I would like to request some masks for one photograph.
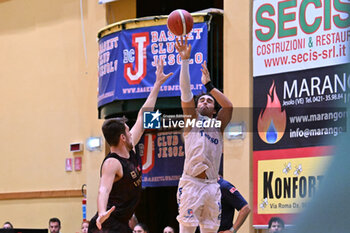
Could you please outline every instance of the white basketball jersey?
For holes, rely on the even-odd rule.
[[[205,171],[208,179],[217,179],[219,170],[220,163],[223,147],[223,141],[222,134],[220,128],[208,127],[209,128],[202,127],[200,128],[192,127],[191,131],[184,137],[185,141],[185,153],[184,174],[195,177]],[[215,120],[205,116],[198,114],[197,120],[202,121]]]

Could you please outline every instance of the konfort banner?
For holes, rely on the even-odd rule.
[[[253,197],[254,213],[254,226],[266,225],[271,217],[279,216],[288,224],[293,224],[294,217],[308,206],[308,202],[316,195],[319,187],[322,183],[323,178],[333,152],[330,147],[324,146],[310,147],[288,149],[266,150],[253,152],[254,160],[253,159],[254,177],[254,193]]]
[[[350,5],[347,1],[335,0],[273,0],[265,1],[255,0],[253,8],[253,105],[254,109],[253,114],[253,225],[257,228],[267,226],[269,219],[273,216],[279,216],[288,224],[293,224],[294,219],[303,209],[307,208],[307,204],[316,194],[334,151],[333,145],[337,139],[346,129],[348,114],[346,106],[350,100],[349,94],[350,82],[349,56],[350,24]]]
[[[99,72],[98,107],[116,100],[147,98],[152,88],[156,78],[155,74],[157,62],[161,59],[164,61],[164,73],[172,72],[175,74],[163,84],[158,97],[180,96],[179,80],[179,76],[181,65],[181,60],[175,48],[176,37],[168,30],[167,25],[160,25],[117,31],[99,39]],[[190,61],[191,88],[193,93],[197,94],[201,93],[204,87],[201,82],[201,65],[207,58],[207,37],[208,31],[206,22],[202,23],[195,23],[192,30],[188,35],[188,41],[192,46],[192,51]]]

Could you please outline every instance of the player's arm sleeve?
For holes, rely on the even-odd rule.
[[[181,101],[186,102],[190,102],[193,98],[193,94],[190,87],[190,83],[189,66],[189,59],[185,60],[182,60],[182,62],[180,74],[180,79],[179,84],[180,82],[181,97]]]
[[[195,104],[192,91],[191,90],[190,84],[189,65],[189,61],[188,59],[186,60],[182,60],[182,62],[180,74],[180,79],[181,101],[181,105],[182,107],[185,120],[188,118],[192,119],[197,118],[197,116],[195,108]],[[185,131],[184,129],[185,134],[190,131],[191,127],[185,127]]]

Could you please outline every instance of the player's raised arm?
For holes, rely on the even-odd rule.
[[[231,102],[221,91],[214,87],[211,81],[209,72],[207,68],[206,61],[202,64],[202,70],[201,68],[202,74],[201,81],[206,88],[208,93],[210,93],[216,100],[221,107],[217,115],[217,119],[222,121],[221,122],[221,132],[223,132],[227,125],[230,121],[232,116],[233,108],[233,106]]]
[[[164,74],[163,70],[164,66],[163,60],[159,59],[157,64],[156,71],[156,80],[153,87],[151,92],[146,100],[144,104],[138,113],[137,119],[135,124],[130,131],[130,132],[132,136],[132,141],[134,147],[139,141],[144,131],[143,124],[143,112],[144,110],[148,111],[152,111],[154,109],[158,94],[161,86],[173,73]]]
[[[190,80],[189,67],[189,62],[191,50],[191,44],[187,44],[187,37],[185,37],[185,41],[184,42],[183,37],[181,37],[181,41],[179,41],[177,37],[175,46],[182,60],[180,75],[180,79],[179,81],[181,93],[181,103],[183,111],[184,116],[185,114],[185,120],[188,118],[197,118],[197,114],[195,108],[195,102],[193,98],[193,94],[191,90],[190,84],[191,84]],[[190,131],[192,129],[190,128],[185,128],[185,133]]]

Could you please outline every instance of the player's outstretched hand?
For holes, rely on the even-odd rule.
[[[187,41],[187,36],[185,36],[185,43],[182,36],[181,37],[181,42],[180,42],[177,37],[176,40],[175,47],[179,54],[182,60],[186,60],[190,58],[191,48],[191,44],[188,44]]]
[[[96,221],[96,225],[100,231],[102,228],[103,221],[104,223],[109,217],[111,213],[115,210],[115,206],[114,206],[107,211],[108,212],[101,213],[98,217]]]
[[[160,86],[161,85],[172,75],[173,75],[173,72],[166,74],[164,74],[163,70],[164,66],[164,62],[163,59],[159,59],[157,63],[156,70],[156,84],[157,82]]]
[[[207,68],[206,61],[203,61],[205,62],[201,64],[202,68],[201,69],[202,73],[201,80],[202,84],[204,85],[211,81],[210,76],[210,74]]]

